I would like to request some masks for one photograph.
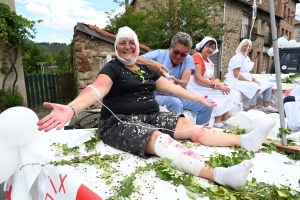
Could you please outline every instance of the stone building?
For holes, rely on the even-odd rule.
[[[18,50],[18,54],[17,59],[15,65],[18,75],[17,83],[16,84],[18,87],[18,91],[22,94],[24,102],[24,106],[27,106],[27,97],[26,93],[25,80],[22,63],[22,57],[21,50],[18,46],[17,52]],[[13,71],[8,77],[6,81],[5,88],[6,91],[9,86],[12,86],[15,79],[15,74]],[[0,0],[0,3],[6,4],[10,7],[12,11],[15,11],[15,1],[13,0]],[[4,74],[0,72],[0,84],[1,88],[0,89],[2,89],[2,85],[5,74]],[[4,48],[2,44],[0,47],[0,58],[2,58],[3,54],[3,50]],[[8,65],[9,68],[11,65],[9,58],[7,58],[6,62]],[[0,62],[0,67],[2,67],[2,62]],[[15,55],[13,53],[12,57],[13,59]],[[0,42],[0,43],[1,44],[3,42]]]
[[[114,46],[116,35],[100,29],[96,26],[82,23],[77,23],[74,29],[74,33],[73,40],[74,50],[73,54],[75,62],[77,73],[77,83],[78,93],[88,85],[94,82],[101,68],[108,62],[112,59],[116,58]],[[147,53],[150,49],[146,45],[140,44],[140,54]],[[98,103],[95,107],[101,107]]]
[[[294,27],[294,39],[298,42],[300,42],[300,21],[299,20],[295,20]]]
[[[249,34],[251,29],[252,23],[253,27],[251,37],[253,44],[253,48],[249,55],[255,65],[252,71],[254,73],[260,73],[264,68],[268,73],[273,60],[274,59],[268,56],[267,52],[272,46],[272,36],[270,15],[269,2],[268,0],[259,1],[253,0],[236,0],[232,1],[226,1],[219,10],[221,18],[219,20],[226,23],[226,27],[227,29],[231,28],[235,30],[233,33],[229,33],[223,36],[216,37],[220,52],[214,56],[213,61],[215,65],[215,74],[220,78],[224,80],[224,76],[227,72],[228,64],[231,57],[235,54],[235,50],[242,39],[249,38]],[[276,28],[278,38],[283,35],[287,35],[289,39],[293,39],[294,29],[294,20],[297,0],[274,0]],[[147,5],[147,1],[143,0],[132,0],[129,5],[137,9],[143,5]],[[257,16],[253,25],[252,9],[253,1],[257,3]]]

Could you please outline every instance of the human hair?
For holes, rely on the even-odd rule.
[[[175,34],[172,39],[171,44],[171,48],[172,48],[178,43],[179,43],[185,46],[188,46],[188,51],[190,51],[192,47],[192,39],[190,35],[184,32],[179,32]]]
[[[197,51],[197,52],[201,53],[204,47],[204,46],[208,44],[209,45],[215,45],[216,47],[216,42],[214,40],[210,40],[208,41],[202,46],[200,50],[196,49]]]

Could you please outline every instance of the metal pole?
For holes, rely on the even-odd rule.
[[[277,92],[278,96],[279,112],[280,120],[280,124],[281,128],[285,129],[285,121],[283,103],[283,95],[282,91],[281,74],[279,57],[279,53],[277,35],[277,30],[275,21],[274,2],[273,0],[269,0],[270,15],[272,34],[273,47],[274,55],[274,60],[276,76]],[[286,135],[284,134],[282,134],[282,144],[283,146],[287,146],[287,142]]]

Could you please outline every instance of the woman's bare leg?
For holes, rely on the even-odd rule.
[[[238,190],[242,188],[246,181],[251,167],[251,161],[244,161],[238,165],[233,166],[228,168],[218,167],[214,169],[206,164],[201,156],[196,152],[186,147],[169,136],[158,131],[155,131],[150,139],[147,144],[146,149],[146,153],[156,154],[162,158],[168,158],[172,160],[172,166],[180,169],[184,169],[196,176],[212,180],[222,185],[226,185]]]
[[[232,134],[228,134],[218,130],[209,127],[196,125],[196,124],[187,119],[183,117],[182,117],[177,120],[179,121],[178,122],[175,130],[174,137],[176,139],[190,139],[195,142],[210,146],[239,146],[241,145],[240,141],[240,136]]]
[[[227,121],[229,117],[229,116],[228,112],[227,112],[223,114],[222,117],[222,121]]]
[[[214,123],[221,123],[222,121],[222,116],[216,116],[215,119]]]

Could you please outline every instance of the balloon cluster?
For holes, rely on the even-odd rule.
[[[39,120],[35,112],[25,107],[14,107],[6,110],[0,114],[0,175],[0,183],[2,183],[8,179],[15,171],[18,165],[19,161],[19,154],[18,145],[22,145],[30,141],[34,137],[37,132],[36,122]]]
[[[300,42],[297,42],[297,41],[293,39],[288,41],[286,38],[287,37],[281,37],[277,39],[278,43],[278,47],[279,49],[286,48],[300,47]],[[269,56],[274,56],[274,52],[273,47],[269,49],[267,53],[268,53]]]

